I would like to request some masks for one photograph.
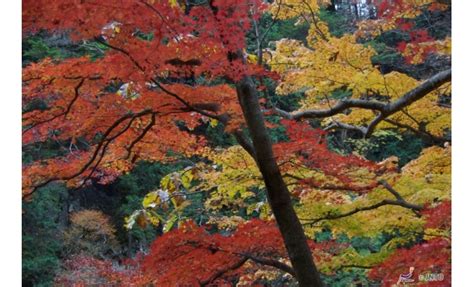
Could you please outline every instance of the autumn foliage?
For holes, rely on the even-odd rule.
[[[146,175],[158,179],[156,186],[130,201],[135,205],[120,210],[121,218],[110,220],[102,211],[84,210],[67,215],[70,222],[63,236],[69,251],[56,278],[57,285],[78,286],[281,286],[295,284],[305,276],[292,253],[301,246],[287,244],[294,234],[284,234],[284,221],[277,211],[282,205],[298,217],[288,225],[300,227],[301,245],[307,244],[309,254],[326,284],[380,284],[390,287],[413,266],[418,286],[432,286],[435,279],[449,286],[451,279],[451,185],[450,28],[443,34],[424,26],[424,17],[443,23],[450,13],[450,4],[427,0],[375,0],[376,18],[357,19],[340,36],[326,9],[332,1],[236,1],[224,0],[202,1],[39,1],[23,0],[23,36],[63,33],[71,43],[95,44],[94,53],[60,59],[47,57],[23,67],[23,147],[28,148],[56,143],[55,153],[36,155],[23,166],[23,199],[27,202],[55,181],[65,183],[71,194],[85,189],[110,187],[145,161],[181,166],[170,172]],[[138,228],[153,230],[157,235],[150,247],[135,256],[120,249]],[[254,132],[250,125],[257,117],[262,114],[265,130]],[[254,133],[270,134],[271,144],[261,147]],[[281,176],[280,185],[287,199],[268,187]],[[304,29],[303,35],[279,34],[278,29]],[[249,113],[249,98],[256,97],[254,114]],[[267,162],[276,166],[270,176],[264,172]],[[118,239],[119,231],[127,235]],[[400,61],[392,64],[387,58]]]
[[[112,252],[117,252],[118,244],[115,234],[116,231],[110,222],[109,218],[100,211],[92,210],[84,210],[73,213],[70,218],[71,222],[70,226],[64,235],[65,247],[69,253],[76,254],[82,253],[100,257]]]

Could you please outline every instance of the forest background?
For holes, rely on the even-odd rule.
[[[4,93],[6,105],[2,105],[2,120],[5,136],[2,142],[2,172],[2,179],[6,180],[3,191],[5,198],[2,202],[2,218],[8,229],[3,234],[2,250],[3,258],[2,274],[8,274],[12,279],[3,278],[0,280],[20,280],[19,276],[21,253],[21,200],[15,191],[20,189],[21,165],[20,139],[21,121],[19,112],[21,105],[19,98],[14,95],[20,95],[21,57],[21,38],[20,27],[21,15],[18,4],[14,13],[9,9],[3,9],[6,15],[1,19],[8,22],[2,24],[2,35],[9,40],[3,46],[9,50],[2,51],[2,63],[8,63],[8,69],[2,68],[2,78],[8,87]],[[472,156],[472,150],[469,146],[471,131],[468,107],[472,105],[472,100],[469,94],[470,88],[470,67],[472,67],[472,53],[469,48],[473,46],[469,41],[471,29],[467,21],[469,11],[474,11],[466,6],[473,4],[453,2],[453,66],[454,70],[453,91],[457,96],[453,103],[453,171],[453,216],[454,220],[453,237],[454,247],[453,254],[455,271],[453,281],[463,282],[462,276],[469,276],[469,272],[466,251],[470,249],[470,244],[463,244],[463,240],[470,242],[469,236],[457,233],[468,229],[467,223],[456,222],[471,217],[468,211],[472,196],[469,192],[470,180],[470,163],[473,159],[466,156]],[[9,273],[10,269],[17,270]],[[462,256],[457,255],[460,251]],[[3,146],[6,142],[8,146]]]

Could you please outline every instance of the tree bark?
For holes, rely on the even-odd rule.
[[[239,99],[252,140],[255,153],[255,159],[262,175],[266,186],[268,200],[284,240],[287,251],[300,286],[314,286],[318,287],[323,286],[320,276],[312,257],[305,234],[293,207],[291,200],[290,194],[284,182],[272,150],[272,143],[265,127],[263,115],[261,111],[255,86],[251,78],[247,76],[242,79],[237,85],[237,91]]]

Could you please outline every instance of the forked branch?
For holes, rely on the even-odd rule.
[[[351,108],[356,108],[372,110],[378,112],[378,115],[365,127],[361,127],[335,122],[331,127],[337,127],[361,131],[366,136],[370,136],[377,125],[386,118],[395,113],[400,111],[404,108],[421,99],[447,82],[451,81],[451,69],[448,69],[439,73],[428,79],[415,88],[408,92],[397,100],[391,103],[386,103],[374,100],[350,99],[345,99],[341,100],[329,109],[309,110],[291,113],[277,108],[274,109],[274,112],[279,115],[288,119],[297,120],[308,118],[326,118],[341,113]]]
[[[419,210],[420,212],[423,208],[423,206],[418,205],[407,202],[393,187],[384,180],[380,180],[379,183],[387,189],[395,198],[395,200],[389,199],[385,199],[377,203],[363,207],[357,207],[350,211],[342,213],[333,213],[329,212],[326,216],[314,219],[300,219],[306,222],[302,225],[313,225],[321,221],[326,220],[333,220],[342,218],[346,217],[362,212],[376,209],[380,207],[390,205],[403,207],[409,209],[414,212],[416,216],[420,216]]]

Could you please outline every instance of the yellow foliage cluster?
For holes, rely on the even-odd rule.
[[[278,1],[274,1],[270,7],[269,11],[275,18],[283,20],[298,17],[316,17],[317,13],[319,12],[320,8],[330,4],[330,0],[280,0]]]
[[[330,96],[337,90],[349,91],[350,97],[360,99],[371,99],[388,102],[393,102],[420,84],[420,81],[405,74],[394,71],[383,75],[378,68],[372,64],[372,57],[376,55],[376,51],[370,46],[361,44],[357,41],[364,27],[370,27],[374,30],[369,33],[374,35],[383,31],[395,28],[395,21],[383,19],[363,21],[359,23],[359,32],[352,34],[346,34],[339,38],[331,36],[326,23],[317,18],[307,18],[310,25],[306,43],[291,39],[282,39],[276,43],[275,51],[270,51],[265,58],[266,62],[273,70],[283,76],[275,92],[280,95],[285,95],[297,92],[304,92],[305,96],[300,103],[300,110],[317,109],[328,109],[338,101]],[[437,136],[443,136],[450,127],[450,109],[439,105],[439,96],[450,97],[450,83],[445,85],[411,105],[405,110],[392,115],[391,120],[395,121],[406,128],[420,129]],[[318,11],[322,1],[275,1],[270,10],[277,19],[284,19],[311,14],[310,11]],[[374,112],[367,110],[353,109],[347,114],[340,114],[325,120],[324,125],[336,120],[345,123],[366,126],[374,119]],[[403,1],[409,8],[396,17],[415,17],[419,12],[421,6],[431,4],[434,0]],[[449,55],[451,50],[451,38],[438,41],[418,44],[419,45],[436,46],[439,53]],[[382,122],[377,128],[394,128],[394,126],[386,122]],[[410,43],[405,52],[410,53]],[[424,49],[419,49],[419,59]],[[414,61],[418,56],[414,55]]]
[[[206,210],[215,211],[223,209],[228,209],[236,211],[245,208],[248,215],[257,212],[261,218],[268,218],[271,214],[271,210],[267,202],[254,201],[255,200],[248,201],[256,196],[255,191],[264,189],[265,186],[257,166],[251,156],[241,146],[234,146],[224,150],[213,151],[209,150],[203,154],[214,163],[206,167],[200,167],[206,172],[202,172],[200,178],[201,182],[194,190],[210,190],[209,197],[205,203]],[[304,179],[309,180],[326,185],[336,186],[342,184],[335,177],[326,175],[320,171],[307,167],[296,159],[280,165],[284,180],[287,185],[290,192],[296,197],[307,196],[311,196],[317,188],[310,185],[302,185],[300,180]],[[354,186],[363,185],[375,176],[367,170],[358,168],[360,169],[347,170],[346,175],[354,179]],[[341,196],[337,195],[336,201],[342,200]],[[329,196],[333,193],[328,193]]]
[[[345,35],[340,38],[331,38],[327,41],[318,41],[314,47],[308,48],[301,42],[295,40],[283,39],[277,43],[275,53],[269,63],[273,70],[283,74],[283,79],[276,91],[282,95],[304,90],[307,96],[303,103],[303,108],[313,108],[328,96],[335,90],[343,88],[352,91],[352,98],[365,98],[376,95],[382,95],[395,100],[419,84],[417,80],[399,72],[394,72],[384,75],[371,63],[371,59],[375,54],[373,48],[357,43],[354,35]]]
[[[450,147],[443,148],[439,147],[431,147],[424,150],[420,156],[406,165],[400,173],[384,176],[398,193],[409,203],[423,205],[450,198],[451,171],[450,162],[451,151]],[[351,216],[333,220],[322,220],[321,224],[307,227],[308,234],[313,234],[325,226],[330,226],[332,230],[352,236],[370,236],[382,232],[390,232],[395,229],[408,231],[421,230],[424,219],[419,218],[409,209],[397,206],[388,205],[373,210],[360,212]],[[346,199],[345,203],[334,203],[328,200],[324,201],[313,201],[314,193],[309,197],[303,197],[298,212],[301,218],[321,218],[331,214],[341,214],[355,209],[372,205],[386,199],[395,199],[384,187],[381,186],[369,193],[351,200],[347,193],[341,192],[340,196]],[[318,191],[324,194],[325,191]],[[332,196],[336,196],[333,191]]]
[[[447,146],[443,148],[436,146],[430,147],[422,151],[420,157],[410,162],[404,166],[402,170],[403,174],[408,175],[414,179],[417,178],[422,178],[428,175],[451,175],[451,148],[448,144]]]
[[[348,266],[371,266],[376,265],[385,260],[393,251],[393,249],[391,249],[387,246],[383,246],[380,251],[376,253],[362,254],[358,252],[354,247],[350,246],[345,249],[341,253],[336,256],[331,257],[331,260],[322,262],[320,264],[320,269],[323,273],[330,274],[337,270],[341,270],[341,267]]]
[[[64,236],[65,251],[68,253],[77,254],[83,252],[95,256],[102,256],[107,252],[115,249],[119,247],[115,234],[116,231],[109,219],[105,214],[97,210],[81,210],[83,211],[73,212],[70,218],[71,222],[69,228],[65,231]]]
[[[259,266],[259,269],[254,273],[247,274],[240,277],[238,282],[236,285],[237,287],[258,286],[258,282],[274,282],[282,278],[280,277],[287,278],[291,276],[276,268],[272,268],[263,266]],[[248,266],[250,268],[255,266],[255,263],[251,261],[247,261],[244,266]],[[281,262],[287,264],[289,263],[288,260],[280,259]]]
[[[418,235],[424,231],[424,218],[418,216],[411,210],[400,206],[386,205],[375,209],[359,212],[349,216],[336,219],[322,220],[312,224],[305,225],[305,230],[309,237],[329,227],[335,235],[344,234],[350,237],[355,236],[366,236],[373,237],[381,233],[390,234],[398,233],[396,237],[384,245],[380,253],[363,256],[352,250],[348,249],[344,253],[327,263],[326,267],[330,269],[348,262],[364,265],[380,262],[399,245],[414,241]],[[408,163],[400,172],[384,176],[406,202],[423,206],[429,206],[445,200],[450,200],[451,170],[451,148],[448,146],[444,148],[435,146],[424,150],[418,158]],[[297,210],[299,216],[304,222],[312,222],[308,219],[316,219],[334,215],[338,215],[373,205],[387,199],[395,200],[395,197],[381,186],[367,194],[354,198],[345,193],[332,191],[330,197],[326,191],[318,191],[322,195],[323,201],[317,191],[313,191],[310,195],[302,197],[301,204]],[[335,202],[330,199],[339,196],[345,200]]]
[[[254,188],[263,188],[264,184],[258,169],[254,161],[248,153],[241,146],[234,146],[224,150],[213,151],[209,150],[202,154],[214,163],[205,173],[202,173],[202,183],[196,188],[204,190],[212,190],[209,198],[205,204],[206,208],[213,210],[217,210],[225,207],[232,209],[246,207],[244,200],[255,196],[251,189]]]
[[[215,225],[220,230],[232,231],[236,229],[237,228],[239,224],[243,224],[246,220],[239,216],[223,216],[219,217],[215,216],[211,216],[207,222],[207,224]]]
[[[451,110],[449,107],[445,107],[439,104],[439,100],[441,96],[447,97],[451,97],[451,83],[447,83],[436,90],[409,106],[403,111],[396,113],[388,118],[403,125],[408,126],[417,130],[425,130],[432,135],[442,137],[445,135],[446,131],[450,129],[451,125]],[[389,124],[383,124],[378,128],[385,128],[394,127]]]
[[[311,47],[307,47],[300,41],[285,39],[281,40],[277,43],[275,52],[268,61],[273,70],[283,75],[282,80],[276,91],[281,95],[304,91],[306,97],[301,102],[301,110],[314,109],[327,109],[334,105],[338,100],[328,98],[338,89],[351,91],[351,98],[368,99],[373,99],[387,102],[396,100],[420,84],[419,81],[405,74],[394,71],[387,74],[382,74],[377,67],[372,65],[371,58],[375,55],[375,51],[370,47],[357,43],[355,35],[345,35],[340,38],[331,37],[328,41],[315,41]],[[390,119],[409,127],[419,130],[423,124],[427,132],[437,136],[442,136],[450,126],[450,109],[438,104],[440,96],[450,97],[450,84],[446,84],[409,106],[406,110],[394,114]],[[335,120],[349,124],[366,125],[374,119],[374,112],[369,110],[353,109],[350,113],[337,115],[325,120],[324,124],[328,124]],[[383,123],[377,128],[394,128],[391,124]]]
[[[311,32],[308,37],[309,47],[306,47],[302,42],[294,40],[284,39],[277,42],[275,53],[269,63],[273,70],[283,75],[283,79],[277,89],[277,93],[282,95],[304,90],[306,93],[307,97],[302,103],[305,108],[312,107],[336,89],[345,88],[351,89],[360,94],[367,93],[367,78],[372,78],[372,82],[384,83],[381,75],[377,75],[377,70],[371,65],[371,57],[375,55],[375,51],[369,47],[365,47],[361,44],[356,43],[355,35],[345,35],[340,38],[331,37],[328,41],[311,41]]]
[[[130,230],[137,224],[143,229],[149,224],[156,226],[163,223],[163,231],[168,232],[176,223],[180,224],[182,219],[182,212],[192,203],[187,198],[188,191],[191,189],[192,181],[200,178],[199,169],[198,165],[192,167],[188,167],[181,171],[177,172],[173,172],[163,177],[160,182],[160,189],[147,193],[142,202],[143,208],[136,210],[129,216],[125,217],[125,227]],[[171,204],[172,209],[165,217],[157,213],[158,208],[168,213]]]
[[[249,216],[255,212],[262,218],[270,218],[271,210],[267,202],[256,200],[257,190],[263,190],[265,186],[257,166],[251,156],[241,146],[234,146],[226,149],[214,150],[209,149],[202,154],[213,163],[200,167],[201,172],[199,177],[200,183],[192,190],[203,191],[208,191],[209,197],[205,203],[205,207],[208,211],[231,210],[235,212],[243,208]],[[350,198],[347,194],[335,192],[331,190],[324,194],[317,193],[323,186],[345,186],[334,176],[326,175],[321,171],[310,168],[295,159],[279,164],[284,180],[290,192],[297,198],[305,198],[311,201],[330,200],[335,203],[350,202]],[[365,187],[369,181],[373,180],[375,175],[371,172],[364,168],[356,168],[344,171],[347,176],[355,180],[351,183],[355,187]],[[302,184],[302,179],[317,183],[317,187],[310,184]]]

